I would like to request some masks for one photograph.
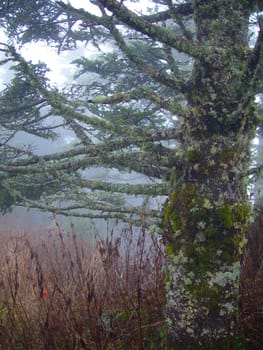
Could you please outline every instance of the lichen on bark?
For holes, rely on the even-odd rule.
[[[237,315],[236,311],[240,260],[246,240],[245,239],[249,222],[250,207],[245,194],[245,187],[242,181],[242,174],[246,167],[246,161],[227,149],[223,157],[222,145],[208,157],[208,152],[203,149],[203,153],[193,152],[186,151],[188,155],[188,167],[180,176],[177,169],[169,202],[166,206],[164,216],[165,235],[167,242],[167,251],[171,259],[170,268],[168,294],[168,314],[170,325],[170,331],[173,337],[182,341],[191,343],[193,339],[197,339],[200,343],[234,336],[237,330]]]
[[[185,133],[181,147],[182,162],[174,171],[172,179],[169,200],[165,207],[163,224],[170,264],[168,288],[168,319],[171,337],[177,347],[205,348],[215,342],[222,345],[232,341],[240,335],[237,314],[238,281],[239,277],[240,261],[244,249],[250,218],[250,207],[247,197],[245,178],[248,170],[250,157],[249,151],[251,139],[254,135],[257,124],[257,118],[249,84],[244,85],[249,50],[244,39],[246,32],[248,15],[246,2],[218,0],[219,1],[194,1],[193,5],[197,36],[196,41],[207,50],[207,57],[195,60],[192,76],[191,85],[188,95],[189,114],[184,120]]]

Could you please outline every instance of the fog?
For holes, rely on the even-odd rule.
[[[46,74],[52,86],[61,89],[70,86],[74,78],[74,65],[70,63],[75,59],[81,56],[92,56],[97,53],[89,47],[80,47],[75,50],[61,52],[59,55],[55,48],[49,47],[43,43],[30,43],[23,47],[20,52],[25,59],[34,63],[42,62],[46,63],[50,71]],[[60,127],[56,130],[59,136],[54,140],[47,140],[27,133],[19,130],[9,144],[21,148],[25,148],[30,147],[36,155],[50,154],[65,150],[78,141],[73,131],[66,127]],[[0,226],[14,227],[15,230],[23,231],[32,228],[40,230],[50,226],[54,218],[53,214],[44,212],[36,209],[28,209],[23,207],[15,206],[12,211],[0,216]],[[145,183],[151,183],[151,180],[137,173],[133,172],[129,173],[121,172],[116,169],[109,169],[98,167],[84,170],[85,177],[89,179],[105,179],[113,183],[130,183],[134,184]],[[107,221],[103,220],[93,220],[82,218],[70,218],[57,215],[56,218],[61,226],[67,230],[73,222],[77,230],[82,233],[86,230],[88,234],[94,235],[96,234],[103,235],[112,228],[116,226],[116,220]],[[13,76],[13,71],[7,69],[7,65],[0,67],[0,90],[4,89]],[[126,196],[126,203],[130,206],[136,207],[142,203],[143,199],[133,196]],[[61,124],[62,119],[58,117],[52,116],[48,118],[52,126]],[[153,208],[160,209],[165,198],[159,197],[156,201],[151,204]],[[3,32],[0,32],[0,39],[3,43],[5,39]],[[123,224],[121,224],[119,229],[123,229]]]

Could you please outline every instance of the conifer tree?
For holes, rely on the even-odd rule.
[[[237,316],[239,270],[251,213],[247,195],[247,184],[250,162],[250,145],[259,122],[255,101],[255,97],[262,87],[263,53],[262,2],[245,0],[202,0],[182,1],[160,0],[149,1],[147,13],[140,1],[92,0],[86,9],[79,9],[64,1],[9,1],[3,3],[0,8],[1,23],[11,42],[0,46],[6,56],[1,63],[12,61],[16,68],[15,80],[2,94],[2,100],[7,99],[12,88],[21,91],[19,84],[27,84],[28,90],[23,89],[22,108],[18,109],[16,121],[26,118],[22,123],[29,132],[51,137],[50,132],[41,126],[41,121],[55,115],[60,117],[65,125],[74,131],[79,143],[70,150],[40,157],[28,152],[21,157],[12,157],[0,165],[1,181],[6,189],[19,178],[46,174],[57,189],[54,193],[45,193],[45,200],[37,203],[18,190],[16,197],[29,205],[60,213],[78,215],[77,208],[87,208],[85,215],[91,217],[116,217],[138,223],[158,224],[166,243],[169,257],[169,282],[167,302],[169,333],[175,348],[209,348],[213,342],[220,348],[237,348],[235,341],[240,331]],[[24,59],[14,47],[14,43],[24,43],[45,40],[62,51],[76,48],[80,43],[96,47],[101,53],[94,57],[81,57],[75,61],[78,70],[75,83],[68,89],[61,91],[53,87],[44,79],[42,70]],[[139,173],[152,180],[151,184],[126,184],[90,179],[79,170],[97,166]],[[120,202],[121,193],[142,196],[142,208],[129,207]],[[161,212],[148,206],[148,197],[169,196]],[[2,127],[12,133],[16,128],[10,121]],[[252,28],[257,29],[256,42],[249,41]],[[71,200],[67,206],[56,207],[54,202]],[[31,100],[32,111],[25,115],[25,108]]]

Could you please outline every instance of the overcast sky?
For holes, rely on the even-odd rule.
[[[26,60],[30,60],[34,63],[41,61],[47,64],[51,71],[47,73],[47,77],[51,80],[52,83],[57,85],[60,87],[67,84],[71,80],[74,73],[74,65],[70,64],[71,61],[82,56],[89,56],[95,54],[95,51],[90,48],[81,47],[75,50],[62,52],[58,55],[57,48],[52,48],[43,42],[41,43],[32,43],[24,45],[20,52]],[[9,81],[11,74],[8,70],[6,65],[0,68],[0,89],[3,88],[5,83]],[[77,8],[84,8],[88,6],[89,12],[94,6],[87,1],[79,0],[70,0],[71,4]],[[0,28],[0,42],[6,42],[4,33]]]
[[[46,74],[53,84],[60,86],[67,84],[68,81],[71,81],[75,69],[74,65],[70,64],[71,61],[81,56],[94,54],[95,52],[83,47],[77,49],[72,51],[66,51],[62,52],[58,55],[57,49],[49,46],[43,42],[41,43],[31,43],[24,45],[20,51],[24,58],[29,61],[30,59],[33,63],[37,63],[40,61],[45,62],[51,71]],[[11,72],[9,72],[6,65],[0,67],[0,88],[3,89],[4,83],[8,82],[11,76]],[[5,42],[4,32],[0,31],[0,41]]]

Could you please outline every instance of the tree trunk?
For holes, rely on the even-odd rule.
[[[263,312],[262,308],[263,304],[263,231],[263,208],[261,207],[258,212],[253,224],[250,229],[248,239],[246,254],[243,260],[240,281],[240,293],[239,297],[240,317],[241,321],[247,341],[249,350],[256,349],[254,350],[262,348],[263,338],[262,328],[263,326]]]
[[[249,162],[249,145],[257,124],[253,103],[248,97],[249,83],[244,85],[244,79],[248,79],[245,66],[248,52],[245,40],[248,14],[240,1],[229,0],[205,1],[195,1],[194,10],[198,45],[207,51],[207,56],[202,60],[195,61],[192,79],[189,89],[188,102],[191,111],[184,125],[185,134],[181,147],[181,162],[174,171],[169,202],[165,207],[164,222],[165,236],[167,240],[167,251],[170,257],[170,275],[168,297],[168,317],[171,338],[174,339],[175,348],[210,348],[212,342],[216,342],[218,348],[235,348],[234,341],[239,331],[237,321],[237,303],[240,260],[248,228],[248,220],[250,209],[247,196],[245,179]]]
[[[255,179],[252,197],[254,205],[255,218],[249,230],[248,239],[246,249],[246,254],[242,260],[240,280],[239,299],[240,319],[247,342],[249,350],[262,348],[263,339],[263,257],[263,221],[262,184],[262,177],[260,177]],[[263,146],[263,123],[262,121],[257,131],[258,145],[256,146],[258,155],[262,154]],[[260,163],[258,160],[258,164],[260,167]]]

